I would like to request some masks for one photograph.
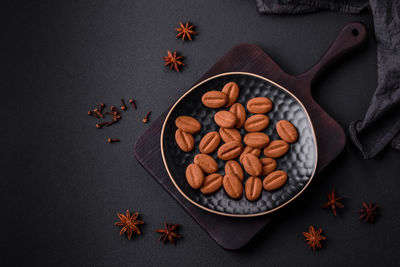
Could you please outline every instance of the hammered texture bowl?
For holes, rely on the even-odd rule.
[[[172,181],[180,193],[192,203],[208,211],[222,215],[242,217],[248,217],[266,214],[276,210],[297,197],[310,182],[315,171],[317,163],[317,152],[315,135],[311,122],[303,105],[290,93],[276,84],[262,77],[247,73],[228,73],[213,77],[193,88],[175,103],[165,121],[161,138],[161,148],[165,165]],[[211,195],[204,195],[198,190],[192,189],[187,182],[185,176],[186,166],[193,162],[194,156],[200,153],[198,147],[201,138],[210,131],[219,131],[219,126],[217,126],[213,119],[215,113],[220,110],[228,110],[229,108],[214,109],[205,107],[201,102],[201,98],[204,93],[211,90],[221,90],[225,84],[233,80],[239,85],[240,93],[237,102],[241,103],[245,108],[247,101],[255,97],[267,97],[273,101],[273,109],[266,114],[270,120],[269,126],[263,131],[273,140],[280,139],[275,130],[275,126],[278,121],[283,119],[288,120],[297,128],[299,135],[298,141],[290,145],[290,149],[287,154],[277,160],[278,165],[277,169],[286,171],[288,175],[288,181],[284,186],[277,190],[270,192],[263,190],[261,197],[253,202],[247,200],[244,193],[241,199],[232,199],[226,194],[223,188]],[[190,153],[183,152],[176,144],[174,136],[177,129],[174,122],[177,117],[182,115],[191,116],[197,119],[202,125],[201,132],[194,134],[195,148]],[[218,173],[224,175],[225,162],[217,157],[217,150],[210,155],[218,162]],[[240,131],[243,139],[246,132],[242,127]],[[246,108],[247,117],[251,115]],[[248,177],[246,173],[243,185]]]

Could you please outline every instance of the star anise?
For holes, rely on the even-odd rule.
[[[165,222],[164,223],[164,229],[162,229],[156,230],[157,233],[161,233],[162,234],[160,238],[158,239],[164,243],[168,239],[169,242],[173,244],[175,244],[175,239],[177,238],[181,238],[181,235],[177,234],[173,232],[179,226],[178,224],[174,225],[168,224]]]
[[[335,193],[335,192],[334,188],[331,193],[327,193],[327,196],[329,201],[321,207],[324,208],[330,207],[332,210],[334,215],[336,216],[337,212],[336,211],[336,207],[339,208],[344,208],[344,204],[339,201],[340,200],[345,198],[347,197],[337,197]]]
[[[358,218],[363,219],[364,219],[365,222],[373,222],[375,218],[375,216],[378,216],[378,212],[377,211],[378,207],[372,203],[366,204],[368,203],[364,202],[363,201],[362,206],[365,208],[358,211],[363,214]]]
[[[117,213],[120,220],[120,221],[115,223],[116,227],[117,226],[123,227],[122,228],[120,232],[120,236],[126,232],[129,240],[131,239],[133,232],[135,232],[139,235],[140,235],[140,231],[136,225],[144,224],[144,222],[139,220],[137,220],[139,214],[138,212],[134,213],[131,217],[129,210],[126,211],[126,216],[122,214],[118,213]]]
[[[179,72],[179,68],[180,66],[184,66],[184,64],[181,59],[184,57],[182,56],[177,56],[177,52],[175,50],[173,54],[168,50],[168,55],[163,57],[163,58],[165,62],[164,66],[169,66],[170,69],[174,68],[177,72]]]
[[[176,28],[176,31],[178,31],[178,34],[175,36],[178,38],[182,38],[182,41],[184,41],[186,36],[189,40],[192,40],[192,36],[190,35],[194,35],[198,33],[193,30],[195,26],[194,25],[190,25],[188,21],[185,26],[181,21],[180,24],[180,28]]]
[[[321,248],[322,246],[320,242],[322,240],[326,240],[326,238],[325,237],[321,235],[322,229],[320,229],[316,231],[315,230],[313,226],[310,226],[309,228],[309,232],[303,232],[303,234],[306,238],[305,240],[308,246],[313,250],[317,249],[315,248],[317,247]]]

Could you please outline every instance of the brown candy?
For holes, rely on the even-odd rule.
[[[223,110],[216,113],[214,116],[215,123],[221,127],[226,128],[234,128],[236,124],[238,119],[235,114],[234,114],[231,112]]]
[[[277,163],[274,159],[270,158],[261,158],[260,160],[262,164],[262,174],[263,176],[267,175],[276,169],[277,165]]]
[[[274,140],[269,143],[267,147],[265,147],[263,152],[266,157],[273,158],[278,158],[286,154],[289,149],[289,144],[286,142],[282,140]]]
[[[182,151],[186,152],[190,152],[194,147],[194,139],[192,134],[185,132],[180,129],[177,129],[175,133],[175,139],[177,144]]]
[[[223,141],[226,143],[234,141],[241,142],[242,137],[239,131],[233,128],[232,129],[224,128],[221,127],[219,131],[219,133]]]
[[[242,183],[239,178],[235,175],[232,174],[228,174],[224,176],[223,181],[223,186],[224,188],[226,193],[232,198],[236,199],[241,197],[243,192],[243,187]]]
[[[239,89],[238,85],[234,82],[230,82],[226,84],[225,85],[222,90],[222,94],[223,93],[228,96],[228,101],[225,107],[229,107],[232,106],[233,103],[235,103],[238,97],[239,93]]]
[[[201,140],[199,144],[199,149],[201,153],[208,154],[212,153],[218,146],[220,142],[221,139],[219,133],[214,131],[206,134]]]
[[[247,132],[256,132],[264,130],[268,126],[269,122],[269,118],[265,115],[261,114],[255,114],[257,115],[250,116],[245,122],[244,127]]]
[[[205,177],[204,183],[200,190],[203,194],[211,194],[215,192],[221,188],[222,187],[223,179],[222,175],[221,175],[217,173],[213,173]]]
[[[231,112],[237,116],[238,120],[235,127],[237,128],[241,128],[244,124],[246,119],[246,113],[245,109],[243,105],[239,103],[234,103],[229,110]]]
[[[259,132],[253,132],[245,135],[244,139],[244,143],[249,146],[261,149],[265,147],[269,142],[269,136],[263,133]]]
[[[244,164],[243,163],[243,158],[245,154],[250,153],[256,156],[257,157],[259,157],[261,154],[261,149],[256,148],[248,146],[246,146],[243,151],[239,158],[240,163]]]
[[[260,178],[251,176],[251,177],[248,178],[245,184],[245,194],[246,198],[250,201],[254,201],[258,199],[260,196],[262,192],[262,188],[263,188],[262,182]]]
[[[186,169],[186,177],[187,181],[191,187],[195,189],[199,189],[203,185],[204,181],[204,174],[201,168],[197,165],[193,163],[192,162]]]
[[[277,132],[280,137],[285,141],[289,143],[293,143],[297,141],[298,139],[298,134],[297,130],[293,124],[286,120],[281,120],[277,122],[276,127]]]
[[[180,129],[185,132],[193,134],[199,132],[201,128],[201,125],[199,121],[192,117],[188,116],[178,116],[180,117],[176,118],[175,123],[176,127]]]
[[[275,171],[267,175],[264,179],[263,184],[263,188],[266,190],[270,191],[275,190],[281,187],[285,184],[287,180],[287,173],[281,170],[277,170],[279,171]]]
[[[213,108],[219,108],[225,106],[225,105],[228,101],[228,97],[223,93],[222,92],[213,90],[214,91],[209,91],[202,95],[202,102],[206,107]]]
[[[260,160],[254,155],[250,153],[248,153],[244,155],[243,159],[243,163],[242,163],[245,170],[249,175],[253,176],[257,176],[261,175],[262,171],[262,164]]]
[[[233,174],[237,176],[242,182],[244,178],[244,174],[242,168],[238,162],[233,160],[230,160],[226,162],[225,167],[225,174]]]
[[[248,111],[254,114],[260,114],[268,112],[271,110],[273,105],[271,100],[269,98],[265,97],[257,97],[252,99],[247,102],[247,107]]]
[[[223,160],[225,160],[225,161],[234,159],[240,155],[243,149],[243,147],[242,143],[234,141],[232,142],[226,143],[219,148],[218,151],[218,157]]]
[[[206,154],[199,154],[194,157],[194,163],[198,165],[202,169],[204,173],[208,174],[215,173],[218,169],[218,165],[216,161],[210,156]]]

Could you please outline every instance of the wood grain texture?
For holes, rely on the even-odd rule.
[[[365,26],[360,23],[355,22],[347,25],[341,30],[338,36],[326,53],[309,71],[297,76],[292,76],[283,71],[266,53],[256,45],[248,44],[241,44],[234,47],[224,56],[206,73],[199,79],[196,83],[220,73],[237,71],[248,72],[260,75],[272,80],[281,85],[297,96],[306,108],[311,118],[317,138],[318,152],[317,174],[325,167],[343,150],[345,143],[345,133],[338,123],[327,114],[313,99],[311,95],[311,86],[314,81],[327,67],[365,42],[367,36]],[[273,215],[248,218],[235,218],[216,215],[202,210],[188,202],[173,185],[166,171],[161,157],[160,142],[161,129],[165,118],[169,110],[169,107],[137,141],[134,148],[136,158],[141,164],[208,233],[219,245],[226,249],[232,250],[241,248],[253,238],[270,220]]]

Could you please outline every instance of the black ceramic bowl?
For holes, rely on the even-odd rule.
[[[308,185],[312,179],[317,165],[317,151],[315,134],[309,117],[302,103],[291,93],[279,85],[263,77],[248,73],[225,73],[210,78],[193,87],[176,102],[166,117],[161,134],[161,152],[166,169],[172,181],[180,193],[193,204],[210,212],[226,216],[241,217],[247,217],[263,215],[275,211],[295,199]],[[287,154],[277,160],[278,165],[277,169],[286,171],[288,175],[288,181],[284,186],[277,190],[270,192],[263,190],[261,197],[253,202],[247,200],[244,195],[239,199],[232,199],[225,192],[223,188],[211,195],[204,195],[198,190],[192,189],[187,182],[185,176],[186,167],[193,162],[194,156],[199,153],[198,145],[201,139],[207,132],[220,130],[213,119],[215,113],[220,110],[228,110],[229,108],[214,109],[206,107],[201,103],[201,98],[204,93],[211,90],[221,90],[225,84],[233,80],[239,85],[240,91],[238,102],[246,106],[247,101],[255,97],[267,97],[272,100],[274,105],[272,110],[266,114],[271,119],[268,127],[264,132],[273,140],[279,139],[275,129],[276,122],[283,119],[290,121],[298,130],[299,138],[297,142],[290,145],[290,149]],[[193,116],[203,125],[201,131],[194,135],[195,147],[190,153],[183,152],[177,145],[174,138],[176,129],[175,119],[182,115]],[[217,157],[217,150],[210,155],[217,161],[219,169],[218,173],[224,175],[225,162]],[[240,129],[242,136],[246,134],[245,129]],[[246,175],[244,182],[250,176]]]

